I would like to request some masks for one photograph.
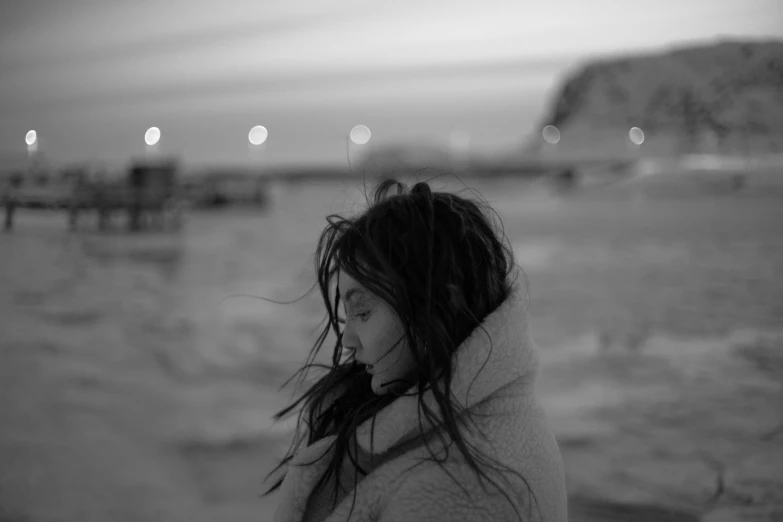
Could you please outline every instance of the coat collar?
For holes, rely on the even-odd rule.
[[[476,328],[458,348],[454,356],[454,371],[451,384],[452,398],[461,408],[471,408],[511,382],[522,379],[526,382],[526,390],[532,389],[538,369],[538,359],[528,328],[526,308],[526,289],[520,267],[515,266],[510,276],[511,292],[504,302],[484,319],[481,327]],[[377,414],[374,419],[367,420],[357,430],[357,441],[362,451],[371,454],[382,454],[397,444],[419,435],[427,434],[433,427],[424,414],[420,416],[416,387],[413,387]],[[422,399],[433,412],[440,413],[432,391],[426,391]]]

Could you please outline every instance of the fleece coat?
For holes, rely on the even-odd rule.
[[[567,500],[564,470],[558,445],[547,425],[544,413],[534,397],[534,385],[538,367],[538,356],[527,325],[525,289],[518,266],[512,275],[512,292],[457,349],[452,384],[453,400],[470,412],[472,420],[461,428],[465,438],[484,455],[522,475],[528,486],[517,476],[504,472],[503,476],[487,468],[489,474],[511,499],[511,504],[490,481],[476,477],[455,444],[451,444],[445,463],[432,462],[430,453],[423,441],[427,440],[440,461],[445,455],[443,444],[419,409],[414,387],[390,404],[357,429],[356,440],[360,453],[378,462],[334,508],[313,508],[317,503],[307,501],[313,488],[323,473],[333,450],[334,437],[327,437],[298,450],[291,461],[281,487],[275,522],[307,522],[311,520],[373,522],[517,521],[567,522]],[[423,398],[435,412],[440,411],[430,391]],[[354,479],[352,473],[343,482]]]

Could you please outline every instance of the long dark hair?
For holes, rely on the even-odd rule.
[[[316,495],[334,478],[333,501],[336,508],[344,456],[348,455],[358,473],[367,474],[358,463],[358,449],[351,454],[357,428],[397,398],[395,393],[376,395],[371,388],[371,378],[342,346],[339,311],[340,294],[332,288],[341,269],[389,305],[403,324],[407,343],[417,363],[417,375],[408,390],[415,387],[419,402],[419,421],[425,416],[446,445],[446,456],[439,461],[427,443],[432,458],[441,466],[449,452],[443,434],[456,445],[473,472],[495,484],[485,471],[487,458],[465,440],[457,425],[465,422],[464,410],[451,401],[453,356],[457,348],[508,296],[511,290],[509,278],[515,267],[514,255],[501,228],[497,231],[492,216],[499,218],[490,206],[447,192],[433,192],[427,182],[417,182],[410,188],[391,178],[379,183],[365,211],[352,218],[329,215],[315,252],[315,268],[328,319],[300,373],[318,365],[328,371],[298,399],[276,415],[276,421],[286,417],[303,403],[298,415],[296,435],[286,455],[267,478],[285,466],[294,456],[306,433],[307,445],[328,436],[335,436],[333,458],[311,494]],[[332,329],[337,338],[330,367],[312,362]],[[432,391],[440,412],[433,412],[422,400],[423,393]],[[283,484],[281,477],[263,495],[269,495]],[[531,494],[527,480],[521,477]],[[307,429],[300,427],[304,419]]]

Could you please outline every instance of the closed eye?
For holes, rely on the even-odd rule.
[[[356,313],[353,315],[363,321],[366,321],[371,314],[371,310],[367,312]],[[338,316],[336,320],[338,324],[344,324],[346,323],[346,319]]]

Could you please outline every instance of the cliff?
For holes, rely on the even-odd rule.
[[[627,153],[634,150],[627,135],[631,127],[638,126],[645,132],[645,141],[642,148],[651,153],[723,152],[728,153],[758,153],[783,151],[783,41],[762,42],[729,42],[675,49],[662,53],[597,60],[583,65],[566,77],[541,122],[541,127],[554,124],[562,133],[557,147],[559,153]],[[531,148],[547,147],[538,135]]]

